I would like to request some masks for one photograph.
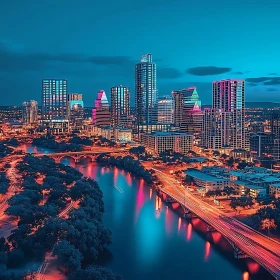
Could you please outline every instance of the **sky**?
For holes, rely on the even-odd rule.
[[[173,91],[191,86],[196,86],[203,104],[211,104],[211,93],[212,81],[231,78],[246,80],[246,101],[265,101],[280,102],[280,22],[279,18],[280,0],[141,0],[78,0],[14,0],[12,1],[1,1],[0,16],[0,105],[20,105],[24,101],[34,99],[41,103],[41,79],[46,78],[64,78],[68,80],[68,92],[82,93],[86,106],[92,106],[99,90],[104,89],[110,99],[110,88],[120,84],[130,87],[132,100],[134,100],[134,85],[135,65],[144,53],[151,53],[157,66],[157,84],[159,96],[168,95]]]

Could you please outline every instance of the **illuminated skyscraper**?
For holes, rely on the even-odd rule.
[[[135,102],[137,125],[148,125],[157,123],[157,98],[156,73],[156,64],[152,62],[152,54],[147,54],[143,56],[142,55],[140,63],[136,64],[135,69],[135,92],[136,90]]]
[[[195,87],[191,87],[189,88],[171,92],[174,99],[174,125],[180,127],[180,130],[186,132],[194,134],[200,134],[202,126],[203,116],[201,109],[201,101],[199,98],[197,91]]]
[[[72,131],[81,131],[84,117],[84,105],[83,101],[82,94],[74,93],[70,93],[72,94],[68,94],[67,103],[67,117],[69,121],[70,129],[71,127]]]
[[[130,113],[130,92],[128,87],[125,87],[121,85],[120,86],[112,87],[111,90],[111,122],[112,126],[127,126],[128,124],[128,120]]]
[[[174,103],[172,96],[164,96],[159,98],[158,99],[158,123],[167,124],[173,124]]]
[[[24,124],[26,125],[35,124],[37,121],[38,109],[38,105],[37,101],[32,100],[30,101],[23,102],[22,115],[22,119]]]
[[[244,80],[221,80],[223,81],[213,82],[213,109],[221,109],[227,112],[232,113],[232,124],[231,122],[232,133],[230,136],[230,141],[229,145],[233,148],[239,148],[244,149],[248,148],[246,144],[247,142],[245,130],[245,85]]]
[[[58,118],[63,119],[67,118],[67,80],[49,79],[43,79],[42,82],[42,119],[45,120],[49,120],[56,119]]]
[[[95,101],[95,106],[92,111],[92,120],[94,125],[99,126],[105,126],[110,125],[110,109],[108,100],[106,94],[104,90],[100,90],[97,95],[97,99]]]
[[[221,149],[228,148],[230,143],[229,143],[231,132],[232,112],[226,112],[222,109],[205,109],[204,111],[202,132],[201,137],[201,147],[217,150]]]

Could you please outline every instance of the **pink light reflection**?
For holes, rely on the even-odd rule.
[[[207,241],[205,244],[205,255],[204,260],[207,261],[210,255],[211,246],[210,242]]]
[[[144,202],[144,180],[142,179],[141,178],[137,194],[136,201],[135,219],[135,223],[137,222],[142,206],[143,208]]]
[[[181,230],[182,220],[180,216],[178,219],[178,232]]]
[[[187,231],[186,238],[187,236],[187,241],[190,241],[192,234],[192,225],[190,222],[187,226]]]

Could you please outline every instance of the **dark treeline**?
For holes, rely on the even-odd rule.
[[[97,162],[102,164],[115,166],[119,168],[124,169],[133,173],[133,174],[142,178],[148,183],[152,183],[153,179],[152,180],[152,176],[149,171],[144,168],[141,164],[140,161],[135,159],[131,156],[123,156],[125,157],[120,156],[116,157],[107,155],[108,154],[101,154],[96,158]]]
[[[82,151],[83,147],[83,144],[79,144],[83,141],[78,141],[77,137],[72,138],[69,142],[69,143],[64,142],[66,141],[57,142],[53,136],[42,136],[39,138],[35,138],[32,143],[33,145],[42,147],[54,150],[59,152],[72,151]],[[74,141],[72,144],[71,140],[74,139]]]
[[[19,143],[17,139],[13,138],[12,139],[4,140],[0,141],[0,158],[2,158],[6,156],[7,155],[11,154],[13,152],[13,148],[11,147],[18,147]]]
[[[279,199],[274,199],[270,205],[259,209],[255,214],[251,215],[251,218],[253,223],[253,227],[257,229],[258,230],[270,232],[270,230],[274,231],[274,232],[279,234],[280,232],[280,199],[278,198]]]
[[[6,176],[5,172],[0,172],[0,195],[6,194],[6,193],[8,190],[10,181]]]
[[[81,279],[87,275],[93,279],[123,279],[105,268],[95,267],[86,268],[91,265],[95,265],[99,255],[111,242],[111,232],[104,228],[102,217],[104,210],[101,190],[96,182],[90,179],[83,177],[81,173],[71,167],[56,163],[48,157],[37,158],[28,155],[17,166],[23,177],[22,190],[11,198],[6,213],[18,219],[18,227],[14,229],[8,239],[0,238],[0,279],[22,279],[23,275],[13,275],[8,269],[23,266],[29,259],[42,259],[45,253],[53,250],[53,254],[57,256],[62,264],[66,274],[73,275],[71,279]],[[68,214],[68,220],[57,215],[70,204],[75,202],[79,205],[77,209],[73,208]],[[43,183],[38,183],[38,178]]]

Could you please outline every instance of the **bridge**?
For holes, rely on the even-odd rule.
[[[116,149],[117,148],[112,149],[108,148],[104,149],[105,148],[100,148],[97,150],[89,151],[69,152],[64,152],[52,153],[44,154],[40,153],[36,154],[33,154],[34,157],[40,157],[47,156],[53,158],[58,164],[62,159],[66,158],[70,158],[74,160],[76,164],[77,163],[82,159],[90,159],[91,161],[95,161],[97,156],[103,153],[115,153],[113,154],[119,153],[123,153],[127,151],[128,150],[124,148]]]
[[[222,211],[198,198],[183,187],[179,185],[173,177],[159,170],[152,168],[159,179],[162,183],[164,185],[158,189],[165,194],[170,202],[174,201],[179,203],[183,208],[187,216],[191,217],[191,212],[209,225],[209,231],[216,230],[224,236],[234,248],[234,256],[237,258],[242,258],[249,257],[258,263],[277,279],[280,280],[280,243],[264,235],[233,218],[225,216]]]

